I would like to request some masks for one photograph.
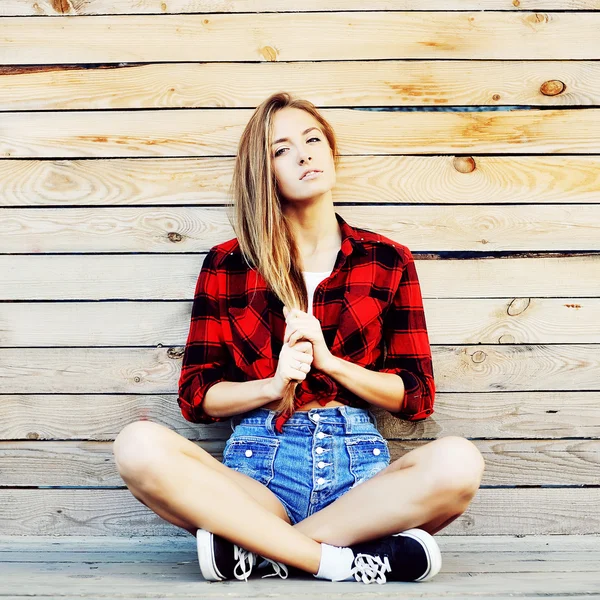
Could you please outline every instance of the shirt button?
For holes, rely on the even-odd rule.
[[[317,484],[321,485],[325,483],[325,479],[321,477],[317,479]]]
[[[379,448],[374,448],[373,450],[373,454],[375,455],[379,455],[381,451],[380,450]]]
[[[320,419],[320,415],[316,414],[314,414],[313,417],[315,421],[319,421]]]
[[[325,436],[326,435],[322,432],[319,432],[317,435],[317,436],[319,439],[323,439]]]
[[[321,460],[318,464],[319,469],[320,468],[324,468],[325,467],[325,463],[322,461]]]
[[[324,449],[320,447],[319,446],[316,450],[317,454],[322,454],[324,451]]]
[[[247,457],[251,457],[253,453],[252,450],[248,449],[247,451],[246,449],[245,456]]]

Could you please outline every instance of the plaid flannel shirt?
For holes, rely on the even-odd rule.
[[[325,341],[332,354],[371,370],[396,374],[403,379],[405,394],[399,410],[389,413],[398,418],[410,421],[423,420],[433,413],[435,386],[430,347],[418,278],[412,254],[408,248],[372,231],[351,226],[336,212],[342,235],[342,244],[332,273],[316,287],[313,302],[313,314],[320,321]],[[196,284],[189,332],[184,353],[178,391],[178,403],[185,419],[191,422],[207,424],[230,419],[208,415],[203,408],[203,400],[210,386],[222,381],[245,381],[272,377],[275,373],[286,327],[282,302],[268,289],[265,281],[255,269],[248,266],[241,254],[236,237],[211,248],[205,258]],[[314,400],[323,406],[332,399],[354,407],[368,408],[369,403],[340,384],[327,374],[313,367],[296,389],[295,407],[299,407]],[[279,433],[288,416],[281,414],[274,422]]]

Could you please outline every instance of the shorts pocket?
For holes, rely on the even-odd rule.
[[[390,454],[387,442],[382,436],[376,435],[352,435],[345,438],[345,442],[350,461],[350,471],[354,478],[354,482],[353,487],[371,478],[377,473],[387,467],[390,463]]]
[[[233,435],[226,443],[223,454],[223,464],[235,470],[243,473],[258,481],[264,485],[268,485],[274,476],[274,464],[276,453],[280,443],[279,439],[247,435]]]

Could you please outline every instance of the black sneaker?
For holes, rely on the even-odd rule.
[[[237,545],[221,536],[199,528],[196,533],[198,556],[201,573],[207,581],[220,581],[234,578],[247,581],[256,566],[258,555]],[[261,557],[265,560],[261,564],[267,564],[275,572],[262,576],[267,577],[278,575],[283,578],[287,578],[287,567],[282,563]]]
[[[442,562],[440,550],[432,535],[421,529],[413,528],[405,531],[375,540],[355,544],[350,546],[355,556],[352,566],[351,573],[357,581],[362,581],[367,584],[374,582],[381,584],[391,581],[412,581],[421,582],[431,579],[440,571]]]
[[[247,581],[256,563],[256,555],[252,552],[248,551],[220,536],[199,528],[196,533],[198,556],[200,568],[203,577],[209,581],[220,581],[234,578]]]

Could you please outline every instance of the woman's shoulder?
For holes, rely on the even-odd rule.
[[[402,265],[404,265],[413,258],[410,250],[407,246],[400,243],[399,242],[374,231],[358,227],[354,227],[357,234],[360,234],[361,241],[366,248],[371,250],[381,252],[375,248],[382,246],[389,249],[390,255],[399,257]]]

